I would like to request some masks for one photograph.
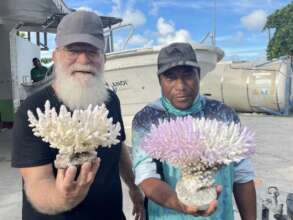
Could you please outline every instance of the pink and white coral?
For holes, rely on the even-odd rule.
[[[184,167],[188,166],[203,167],[214,167],[230,163],[234,161],[238,162],[254,153],[255,151],[254,133],[246,127],[241,127],[239,123],[233,123],[228,124],[220,121],[201,118],[200,120],[189,116],[168,120],[160,120],[158,125],[152,125],[150,133],[145,138],[142,142],[142,147],[151,157],[168,162],[176,166]]]
[[[63,104],[58,115],[54,107],[51,109],[48,99],[45,104],[45,109],[44,113],[38,108],[36,109],[37,113],[37,119],[31,111],[28,111],[28,119],[30,123],[29,125],[32,129],[35,136],[41,137],[43,141],[50,143],[50,147],[59,149],[59,154],[73,154],[93,151],[100,146],[109,147],[113,144],[119,143],[118,137],[121,128],[119,122],[113,124],[113,118],[107,118],[108,112],[104,104],[93,108],[91,105],[85,110],[74,110],[73,114],[67,110]]]

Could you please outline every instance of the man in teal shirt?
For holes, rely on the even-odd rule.
[[[32,68],[31,73],[31,78],[33,82],[37,82],[45,78],[46,72],[47,72],[47,68],[46,67],[41,65],[41,63],[39,59],[35,57],[32,61],[33,61],[34,68]]]
[[[142,150],[140,144],[143,139],[150,131],[152,124],[157,124],[159,120],[180,117],[189,115],[195,118],[200,118],[215,119],[224,122],[228,124],[232,122],[240,123],[238,116],[231,108],[218,101],[205,98],[199,94],[200,70],[195,53],[190,44],[184,43],[174,43],[160,50],[158,61],[158,77],[162,92],[161,98],[149,104],[136,114],[133,120],[132,127],[133,165],[135,172],[136,184],[140,186],[148,199],[146,209],[147,219],[152,220],[234,220],[233,203],[233,193],[237,204],[242,220],[256,220],[256,196],[254,184],[254,172],[249,159],[243,160],[239,163],[234,163],[223,167],[218,171],[215,179],[215,183],[222,186],[222,190],[217,201],[211,202],[207,211],[198,211],[196,207],[192,207],[182,203],[178,198],[174,189],[180,176],[180,170],[165,162],[161,162],[153,159],[146,152]]]

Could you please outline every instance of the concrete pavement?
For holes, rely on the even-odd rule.
[[[286,195],[289,192],[293,192],[293,162],[292,158],[293,154],[293,117],[280,117],[255,114],[241,114],[240,117],[243,125],[248,126],[256,132],[256,137],[257,147],[256,154],[253,158],[253,161],[255,168],[258,181],[258,186],[257,191],[259,200],[264,197],[267,187],[272,185],[278,187],[280,191],[280,196],[279,201],[284,204]],[[0,220],[21,220],[21,178],[15,169],[10,168],[11,130],[5,130],[0,133]],[[123,189],[124,197],[123,201],[124,205],[124,211],[128,220],[132,220],[133,218],[131,214],[132,210],[132,205],[128,195],[127,188],[123,183]],[[236,211],[235,213],[236,219],[240,219]]]

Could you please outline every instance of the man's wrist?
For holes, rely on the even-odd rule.
[[[140,190],[138,186],[133,183],[131,183],[128,185],[129,191],[133,191]]]
[[[67,196],[63,194],[60,192],[55,192],[58,194],[56,194],[54,202],[52,202],[55,210],[56,210],[57,213],[55,214],[66,212],[71,210],[74,208],[84,200],[85,196],[75,197]]]
[[[185,213],[185,206],[178,198],[175,200],[174,207],[175,209],[180,212]]]

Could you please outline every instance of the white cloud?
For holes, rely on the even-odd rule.
[[[232,39],[232,35],[225,35],[221,36],[217,36],[216,39],[217,42],[223,42],[230,41]]]
[[[264,26],[266,22],[267,18],[267,13],[263,10],[256,10],[246,16],[241,17],[241,22],[244,27],[249,30],[253,30],[260,31]]]
[[[159,12],[159,8],[160,9],[158,4],[157,4],[153,1],[151,1],[150,4],[150,13],[149,11],[150,15],[157,16]]]
[[[154,46],[154,40],[150,40],[145,44],[142,46],[145,48],[149,48]]]
[[[160,17],[157,22],[157,27],[159,38],[158,36],[157,43],[162,44],[169,44],[175,42],[191,42],[191,38],[190,34],[187,30],[183,29],[177,30],[175,29],[175,25],[171,20],[168,24],[168,22],[163,19],[165,18]]]
[[[176,7],[177,8],[190,8],[194,9],[199,10],[206,8],[210,8],[214,5],[213,1],[199,0],[196,1],[192,0],[179,1],[169,0],[152,0],[151,5],[151,13],[159,14],[158,13],[161,7],[162,8]]]
[[[142,25],[145,24],[146,20],[146,18],[143,12],[139,10],[134,8],[134,3],[136,2],[129,0],[125,7],[123,7],[122,2],[121,0],[112,0],[113,4],[111,13],[110,14],[111,16],[120,17],[124,20],[123,21],[124,24],[129,23],[137,27]]]
[[[75,10],[79,10],[90,11],[95,11],[93,9],[87,6],[81,6],[79,7]]]
[[[131,48],[141,48],[152,47],[154,43],[154,40],[152,40],[145,36],[144,35],[136,34],[131,37],[126,46],[126,47]],[[115,38],[114,47],[115,51],[125,49],[124,47],[125,45],[125,37],[120,36],[117,38]]]
[[[111,15],[118,16],[120,16],[121,12],[122,8],[121,10],[121,4],[120,0],[112,0],[113,3]]]
[[[147,44],[149,40],[145,37],[141,36],[143,35],[138,34],[137,35],[133,35],[129,42],[130,44],[137,45],[142,45]]]
[[[175,35],[168,35],[164,37],[159,37],[157,41],[159,45],[160,44],[164,45],[176,42],[190,42],[191,40],[189,33],[185,30],[181,30],[177,32],[176,31]]]
[[[121,38],[116,38],[114,44],[114,51],[118,51],[124,49],[123,47],[124,47],[125,40]]]
[[[133,9],[129,9],[125,11],[122,17],[124,21],[124,23],[128,23],[132,24],[137,27],[137,26],[141,26],[141,25],[145,24],[146,20],[145,16],[141,11]]]
[[[110,16],[119,17],[123,19],[123,24],[131,24],[135,26],[136,27],[144,25],[146,22],[146,18],[143,12],[135,8],[136,0],[130,0],[126,1],[118,0],[112,0],[112,9],[110,13],[108,15]],[[145,47],[152,44],[153,41],[151,41],[143,35],[139,34],[136,34],[131,37],[129,41],[127,46],[134,47],[132,46],[139,47]],[[114,47],[115,50],[122,50],[125,45],[125,41],[127,37],[128,32],[128,28],[126,34],[125,31],[117,31],[115,36]]]
[[[221,36],[216,37],[216,41],[219,42],[231,42],[235,43],[236,41],[236,43],[241,42],[246,39],[244,39],[244,33],[242,31],[238,31],[234,34]]]
[[[174,30],[174,25],[173,23],[169,23],[165,22],[164,18],[160,17],[157,22],[157,27],[159,34],[164,36],[174,32],[175,28]]]
[[[119,51],[128,48],[141,48],[152,47],[154,43],[154,41],[149,39],[143,35],[137,34],[131,37],[127,45],[126,44],[126,48],[124,48],[126,41],[125,43],[125,38],[121,36],[119,36],[115,38],[114,47],[114,51]]]
[[[156,26],[157,30],[158,31],[154,32],[145,31],[144,34],[136,34],[131,37],[128,43],[129,47],[143,47],[143,48],[147,47],[151,47],[155,45],[162,45],[169,44],[175,42],[190,42],[192,41],[190,33],[187,30],[183,29],[176,30],[175,25],[172,21],[167,21],[163,18],[162,17],[158,18]],[[116,36],[115,40],[114,47],[117,51],[117,49],[122,49],[123,46],[122,35],[121,36],[117,38]]]
[[[103,14],[101,13],[97,10],[95,10],[87,6],[81,6],[77,8],[75,9],[77,10],[79,10],[86,11],[94,12],[99,15]]]
[[[234,38],[236,42],[241,42],[244,38],[244,33],[241,31],[237,31],[236,35],[235,33],[235,38]]]
[[[254,10],[262,9],[266,11],[274,11],[279,8],[284,6],[284,2],[280,1],[270,0],[236,0],[238,1],[232,0],[223,0],[219,1],[218,0],[217,6],[221,7],[221,9],[231,12],[241,15],[244,15],[249,13]]]
[[[238,1],[232,0],[219,0],[216,2],[217,10],[220,11],[232,14],[244,15],[254,10],[262,8],[267,11],[273,11],[285,5],[282,1],[264,0],[236,0]],[[214,9],[215,3],[214,5],[214,0],[187,0],[183,1],[167,0],[151,0],[150,11],[150,15],[158,15],[160,10],[164,8],[169,8],[167,9],[174,8],[180,8],[193,9],[199,11],[208,10],[212,12]]]
[[[260,60],[265,58],[265,50],[262,48],[255,47],[251,47],[249,48],[226,48],[225,51],[225,60]]]

